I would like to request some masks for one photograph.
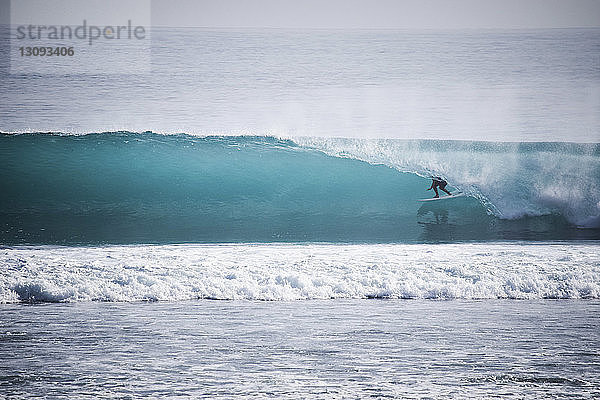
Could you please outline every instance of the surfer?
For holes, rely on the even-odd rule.
[[[443,191],[449,195],[451,195],[451,193],[447,190],[444,188],[447,186],[447,182],[443,179],[440,177],[433,177],[432,175],[432,185],[426,190],[430,190],[433,189],[435,193],[434,199],[435,198],[439,198],[438,188]]]

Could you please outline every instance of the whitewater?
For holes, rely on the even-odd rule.
[[[124,302],[143,301],[178,301],[203,299],[284,301],[326,299],[418,299],[441,300],[464,299],[600,299],[600,255],[595,244],[521,244],[493,243],[489,244],[385,245],[281,244],[178,245],[87,247],[58,247],[54,246],[5,248],[0,251],[0,302],[65,302],[98,301]]]

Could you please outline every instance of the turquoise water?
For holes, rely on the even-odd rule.
[[[253,136],[199,136],[118,132],[84,135],[26,134],[0,136],[0,154],[2,160],[0,200],[2,204],[0,241],[5,244],[55,244],[221,242],[414,242],[471,240],[559,240],[600,238],[597,224],[599,189],[588,184],[600,179],[599,145],[559,143],[500,143],[432,141],[365,141],[309,138],[289,139]],[[451,190],[464,192],[468,196],[436,202],[420,203],[417,199],[430,197],[428,174],[444,175]],[[552,189],[560,181],[561,191]]]

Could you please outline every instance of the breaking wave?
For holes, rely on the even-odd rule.
[[[395,140],[308,138],[285,139],[266,136],[216,136],[164,135],[153,133],[111,132],[74,135],[32,133],[0,135],[0,156],[4,162],[0,174],[0,244],[95,244],[255,242],[395,242],[599,239],[600,189],[600,144],[547,143],[505,143],[423,140]],[[450,190],[464,192],[467,196],[444,201],[421,203],[416,200],[431,196],[428,176],[441,175],[448,181]]]

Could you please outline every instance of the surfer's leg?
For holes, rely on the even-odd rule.
[[[447,190],[445,189],[446,185],[447,184],[443,184],[439,186],[440,189],[449,195],[451,195],[451,193]]]
[[[437,187],[433,187],[433,189],[435,193],[435,194],[434,198],[438,198],[439,196],[439,195]]]

